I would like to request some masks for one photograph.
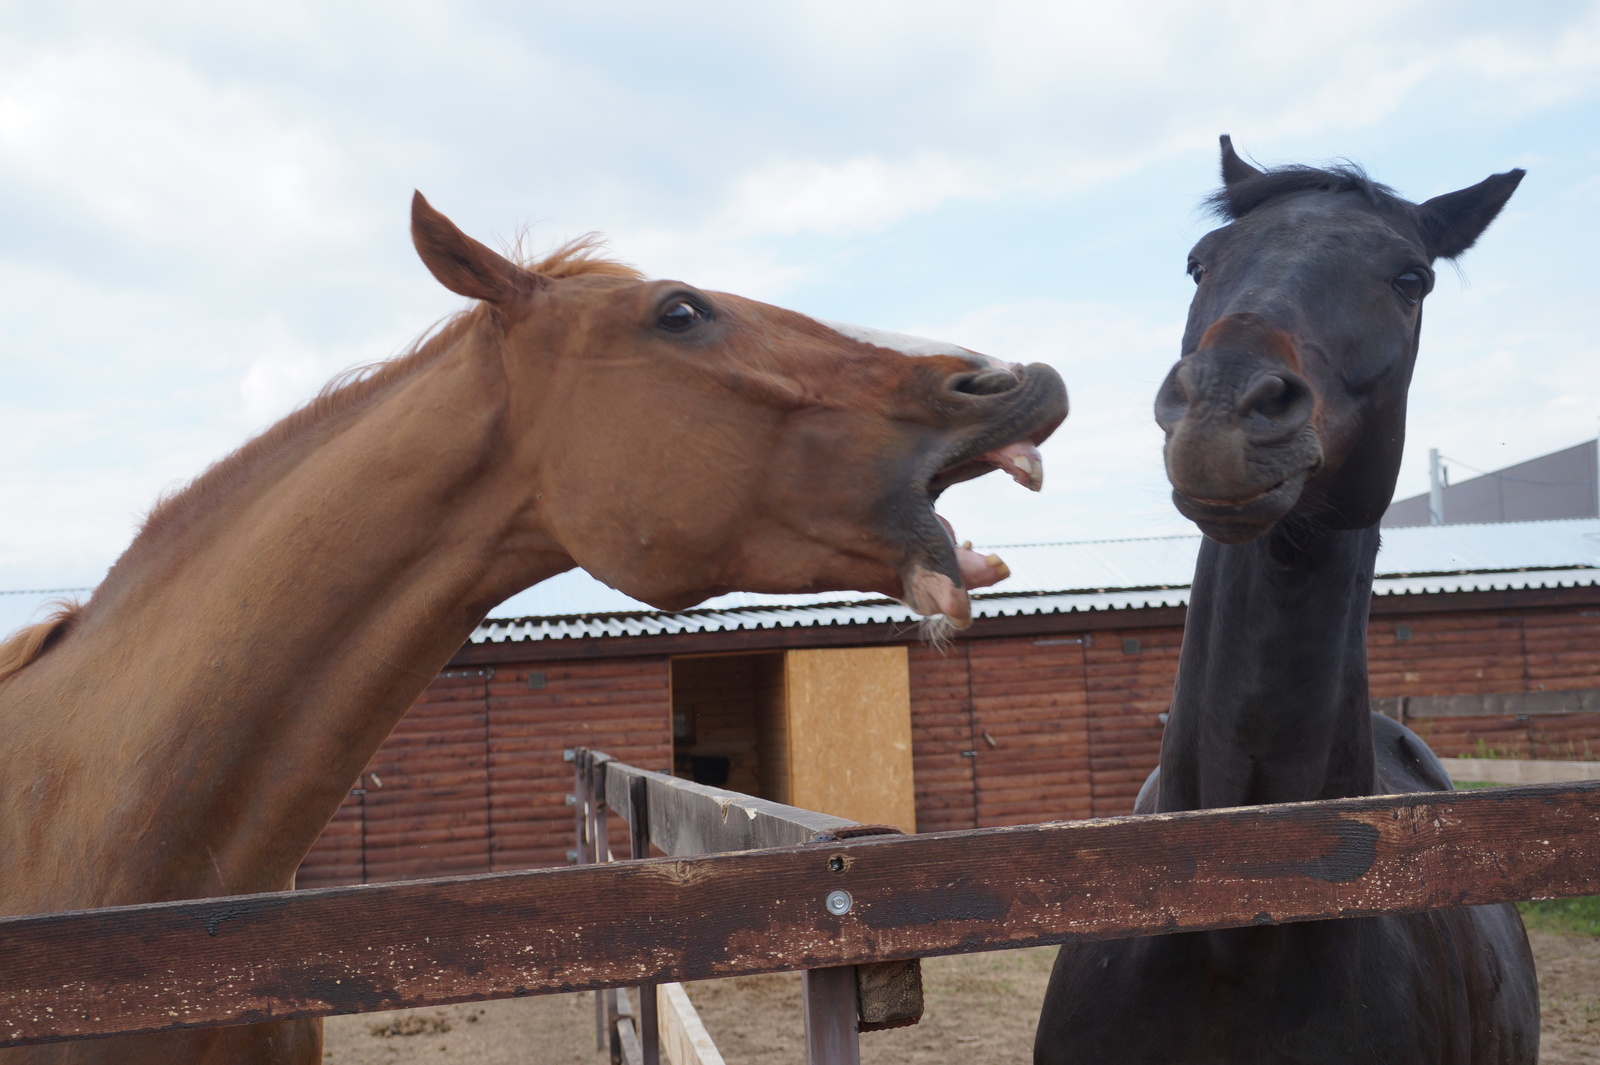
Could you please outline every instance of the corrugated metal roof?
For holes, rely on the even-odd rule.
[[[1562,521],[1402,528],[1385,531],[1373,593],[1382,596],[1530,588],[1600,586],[1600,518]],[[973,596],[975,618],[1185,605],[1201,537],[1196,535],[1088,542],[1018,545],[998,549],[1014,572],[1003,591]],[[472,642],[484,642],[749,630],[768,628],[870,624],[916,624],[916,616],[900,604],[889,600],[827,596],[785,597],[744,594],[722,597],[703,607],[679,612],[639,610],[525,617],[491,617],[473,635]]]
[[[916,618],[900,604],[863,594],[837,593],[781,597],[741,592],[721,597],[691,611],[658,612],[574,569],[503,602],[472,636],[474,642],[679,632],[701,632],[803,625],[914,624]],[[1384,530],[1376,594],[1594,584],[1600,577],[1600,518],[1557,521],[1409,527]],[[976,616],[1136,608],[1185,604],[1201,536],[1192,535],[1116,540],[1028,544],[997,548],[1014,573],[996,592],[973,597]],[[0,637],[37,616],[52,594],[0,595]]]

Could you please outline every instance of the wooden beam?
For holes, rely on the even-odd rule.
[[[683,987],[679,982],[657,985],[658,1006],[662,1024],[661,1029],[662,1046],[665,1058],[672,1065],[726,1065]]]
[[[1510,784],[1556,783],[1577,781],[1600,780],[1600,762],[1525,759],[1440,758],[1452,781]]]
[[[855,967],[858,1005],[858,1027],[860,1031],[877,1031],[910,1026],[920,1022],[924,1011],[924,1000],[920,961],[916,959],[860,964]]]
[[[0,1044],[399,1008],[676,980],[721,977],[1053,943],[1600,893],[1600,782],[1344,800],[844,841],[817,846],[189,901],[0,919]],[[826,896],[842,889],[852,897],[846,913],[830,912]]]
[[[1387,698],[1403,699],[1404,719],[1483,716],[1535,716],[1600,713],[1600,689],[1589,688],[1563,691],[1530,691],[1460,695],[1408,696]]]
[[[650,842],[667,855],[690,856],[799,845],[861,827],[856,822],[641,769],[613,761],[606,765],[605,787],[606,805],[625,817],[630,808],[630,790],[635,780],[645,781]]]

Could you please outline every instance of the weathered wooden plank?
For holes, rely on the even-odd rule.
[[[611,761],[606,767],[606,805],[626,818],[629,807],[629,782],[634,779],[646,780],[651,842],[664,853],[672,855],[701,855],[803,844],[821,836],[857,827],[856,822],[656,773]]]
[[[629,1009],[619,1010],[619,1016],[615,1022],[615,1029],[623,1065],[645,1065],[642,1045],[635,1027],[634,1019]],[[618,993],[619,1005],[627,1003],[626,993]]]
[[[919,836],[891,836],[774,850],[193,901],[0,919],[0,1043],[420,1006],[479,999],[833,966],[987,949],[1600,892],[1600,786],[1600,782],[1387,797],[1059,823]],[[851,908],[837,916],[824,903],[834,889],[851,893]]]
[[[1404,713],[1406,719],[1439,717],[1496,716],[1535,716],[1600,713],[1600,688],[1569,690],[1512,692],[1462,695],[1405,696]]]
[[[1441,762],[1453,781],[1487,782],[1506,784],[1556,783],[1574,781],[1600,780],[1600,762],[1527,759],[1441,758]]]
[[[725,1065],[724,1060],[717,1049],[682,985],[676,982],[657,985],[657,998],[661,1020],[661,1039],[665,1059],[673,1065]]]

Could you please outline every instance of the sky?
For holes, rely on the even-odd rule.
[[[1045,447],[1046,491],[1032,497],[998,474],[950,491],[940,510],[980,546],[1191,533],[1169,502],[1150,401],[1177,352],[1192,282],[1183,274],[1188,247],[1214,224],[1197,205],[1216,183],[1218,133],[1260,164],[1351,159],[1417,201],[1519,165],[1530,173],[1498,221],[1429,297],[1398,496],[1426,489],[1428,447],[1483,470],[1591,439],[1600,429],[1600,211],[1600,3],[1373,2],[917,3],[424,3],[17,3],[0,3],[0,590],[92,587],[126,545],[150,504],[304,401],[341,368],[389,356],[463,303],[430,278],[408,243],[408,202],[413,188],[490,245],[547,246],[593,229],[642,270],[836,319],[945,339],[1006,359],[1051,362],[1068,382],[1073,414]]]

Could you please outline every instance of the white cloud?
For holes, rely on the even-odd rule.
[[[148,252],[159,248],[192,252],[236,248],[255,258],[270,250],[303,254],[313,248],[350,243],[371,222],[371,209],[342,193],[348,166],[335,137],[310,114],[286,115],[266,92],[212,83],[193,68],[149,42],[92,39],[30,50],[15,42],[0,55],[0,174],[95,226],[137,243]]]
[[[893,163],[876,157],[858,157],[831,164],[814,161],[782,161],[748,172],[738,181],[728,219],[733,230],[747,236],[790,235],[807,232],[837,235],[875,231],[954,198],[982,195],[995,184],[971,168],[932,153],[918,158]]]
[[[1223,130],[1269,163],[1302,152],[1321,159],[1381,143],[1373,173],[1443,171],[1474,152],[1458,186],[1531,151],[1540,165],[1473,265],[1480,284],[1428,323],[1413,401],[1413,443],[1466,451],[1492,420],[1526,457],[1593,431],[1599,346],[1591,319],[1594,165],[1588,139],[1600,86],[1600,4],[1461,7],[1432,1],[1293,5],[1257,1],[1104,3],[809,2],[784,6],[692,3],[663,18],[657,4],[610,2],[548,10],[418,2],[387,5],[64,3],[11,12],[0,54],[0,446],[0,580],[21,581],[29,565],[47,582],[109,562],[159,488],[187,478],[349,364],[384,357],[459,302],[425,276],[405,242],[404,196],[419,186],[473,234],[490,242],[531,221],[541,236],[608,230],[618,254],[655,274],[1060,366],[1072,393],[1074,414],[1047,451],[1049,489],[1037,500],[992,476],[950,493],[960,526],[991,542],[1159,531],[1174,524],[1148,403],[1176,351],[1185,297],[1172,285]],[[1119,195],[1135,185],[1165,198],[1131,205]],[[1538,125],[1555,113],[1572,128],[1563,141]],[[946,256],[936,277],[924,269],[933,247]]]

